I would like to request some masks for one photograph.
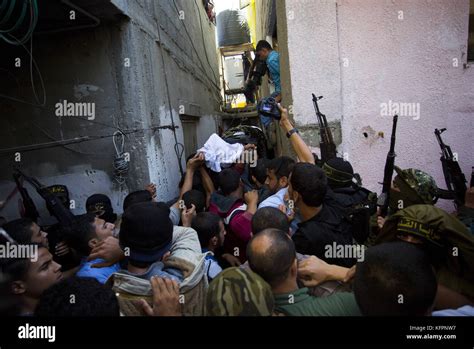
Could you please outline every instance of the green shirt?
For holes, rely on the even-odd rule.
[[[336,293],[326,297],[315,297],[308,294],[308,288],[301,288],[296,291],[291,293],[274,295],[275,303],[275,310],[288,316],[362,316],[353,293],[343,292]]]

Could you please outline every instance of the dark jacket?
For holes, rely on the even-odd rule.
[[[351,226],[345,218],[343,208],[334,198],[329,192],[323,204],[320,212],[309,220],[299,223],[298,228],[292,238],[295,244],[296,251],[302,254],[313,255],[329,263],[346,267],[350,267],[355,264],[355,258],[332,258],[326,257],[327,246],[332,246],[334,242],[339,245],[353,245],[352,230]]]
[[[332,195],[337,202],[343,207],[346,220],[351,224],[353,237],[357,242],[361,244],[365,242],[371,230],[370,222],[371,216],[375,214],[377,210],[377,195],[362,187],[345,187],[343,188],[337,188],[332,190]]]

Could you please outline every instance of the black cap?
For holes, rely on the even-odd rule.
[[[102,194],[94,194],[89,196],[86,202],[86,209],[87,213],[95,213],[98,217],[103,219],[108,222],[113,223],[117,220],[117,215],[114,213],[110,198],[106,195]]]
[[[341,158],[336,157],[327,161],[323,166],[323,169],[328,179],[328,183],[331,188],[334,188],[351,186],[354,173],[352,165],[347,161]]]
[[[129,207],[122,216],[122,218],[119,238],[122,249],[129,248],[129,259],[132,261],[151,263],[160,260],[163,255],[170,250],[173,234],[173,223],[169,217],[170,211],[167,205],[163,203],[149,202],[138,203]]]

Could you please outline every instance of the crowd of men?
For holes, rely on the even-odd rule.
[[[321,164],[297,132],[291,132],[288,137],[297,158],[283,156],[271,159],[259,158],[255,167],[240,163],[227,166],[220,173],[207,169],[204,153],[196,153],[188,159],[185,173],[179,185],[180,195],[173,203],[160,202],[153,184],[142,190],[129,193],[123,203],[123,214],[114,213],[109,197],[94,193],[86,202],[87,213],[75,217],[70,225],[56,225],[46,229],[26,217],[3,223],[0,237],[1,244],[29,245],[38,249],[37,259],[19,258],[0,258],[0,310],[4,315],[41,316],[117,316],[122,315],[185,316],[425,316],[474,315],[474,188],[467,189],[465,203],[452,215],[435,206],[437,187],[432,177],[421,170],[397,168],[392,187],[389,213],[385,218],[377,214],[376,195],[354,181],[354,170],[349,162],[336,158]],[[285,132],[293,129],[286,110],[282,108],[280,125]],[[246,144],[245,150],[255,148],[253,144]]]

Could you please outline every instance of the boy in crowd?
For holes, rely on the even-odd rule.
[[[253,184],[254,188],[258,191],[259,199],[258,205],[270,196],[272,195],[271,191],[265,183],[267,180],[267,167],[269,160],[264,158],[259,158],[255,167],[249,166],[249,176]]]
[[[0,274],[8,278],[8,286],[11,293],[19,305],[19,315],[24,316],[29,316],[33,315],[41,296],[45,290],[62,279],[61,265],[53,261],[53,257],[46,247],[36,244],[29,244],[28,249],[36,249],[37,253],[37,258],[0,258]],[[6,243],[5,239],[0,239],[2,244]],[[23,249],[26,246],[22,245]]]
[[[169,218],[170,210],[164,203],[147,202],[131,205],[123,215],[119,242],[128,262],[127,269],[123,269],[113,274],[108,283],[118,295],[121,311],[126,315],[140,315],[144,313],[141,305],[137,304],[136,300],[147,298],[151,291],[150,279],[155,276],[162,277],[178,282],[181,293],[187,298],[183,311],[186,315],[202,315],[204,311],[204,296],[208,285],[205,273],[205,257],[202,253],[196,232],[190,228],[174,226]]]
[[[225,252],[238,258],[241,263],[245,263],[246,257],[245,252],[247,243],[251,237],[251,221],[253,214],[257,211],[258,194],[256,190],[249,191],[244,194],[244,185],[238,172],[231,168],[223,170],[219,174],[219,182],[220,192],[213,192],[211,196],[209,211],[217,214],[221,217],[228,228],[228,234],[225,240],[224,249]]]
[[[108,222],[103,219],[97,217],[92,213],[88,213],[75,217],[72,226],[65,231],[65,236],[70,246],[80,253],[84,257],[82,261],[79,269],[76,274],[79,277],[90,277],[95,279],[103,285],[111,275],[120,269],[120,265],[117,263],[107,267],[95,268],[91,266],[105,261],[102,259],[96,259],[87,261],[87,258],[90,254],[93,248],[106,239],[113,236],[114,224]]]
[[[222,269],[214,255],[217,249],[223,246],[225,239],[226,231],[222,219],[216,214],[208,212],[200,212],[192,219],[192,228],[197,232],[203,253],[211,252],[206,255],[206,273],[210,282],[222,271]]]
[[[49,246],[48,244],[47,233],[43,231],[39,225],[28,218],[20,218],[6,223],[3,227],[10,237],[20,244],[24,244],[35,243],[40,244],[48,248]]]

